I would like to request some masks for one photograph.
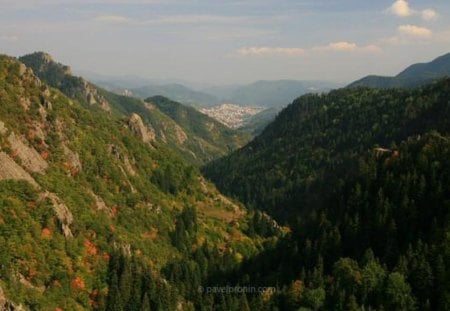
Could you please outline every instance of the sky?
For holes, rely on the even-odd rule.
[[[429,61],[440,55],[450,52],[450,0],[444,0],[241,0],[0,0],[0,53],[17,56],[37,51],[47,51],[59,62],[69,65],[77,71],[87,71],[107,75],[133,75],[156,79],[179,79],[194,82],[220,85],[246,83],[258,80],[292,79],[349,82],[369,74],[394,75],[412,63]]]

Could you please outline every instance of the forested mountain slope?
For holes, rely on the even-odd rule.
[[[446,77],[450,77],[450,53],[443,55],[428,63],[421,63],[412,65],[407,68],[394,77],[374,76],[368,76],[350,84],[349,87],[361,87],[384,88],[410,88],[429,83],[434,80]]]
[[[106,106],[91,105],[69,98],[36,77],[31,69],[13,58],[0,55],[0,309],[11,308],[30,310],[126,310],[158,310],[193,309],[201,304],[211,311],[215,297],[195,291],[211,272],[229,269],[261,249],[264,238],[253,232],[251,237],[246,233],[253,225],[244,207],[224,197],[199,174],[198,170],[164,144],[156,143],[138,115],[132,115],[129,120],[115,115],[112,102],[108,101],[109,112],[102,110]],[[178,261],[188,265],[181,274],[173,268]],[[95,96],[106,99],[99,91]]]
[[[157,96],[155,97],[147,98],[145,102],[156,107],[182,127],[187,133],[190,133],[194,136],[203,138],[208,144],[221,146],[221,148],[226,150],[228,153],[245,144],[250,138],[250,136],[238,132],[229,128],[221,123],[191,107],[188,107],[161,96]]]
[[[435,130],[446,133],[450,126],[448,112],[450,108],[448,104],[450,79],[442,81],[414,91],[365,89],[340,89],[325,95],[308,95],[302,96],[280,113],[274,122],[267,127],[263,133],[246,146],[226,157],[213,162],[205,167],[204,171],[221,189],[240,198],[245,202],[275,213],[282,213],[291,208],[301,207],[305,200],[310,200],[315,196],[310,187],[318,180],[327,180],[324,189],[333,184],[335,178],[343,178],[357,168],[358,157],[379,147],[390,148],[411,136],[423,134],[431,130]],[[330,179],[324,178],[331,172]]]
[[[240,147],[250,139],[250,135],[237,131],[231,130],[219,124],[207,116],[189,113],[188,117],[193,116],[201,127],[213,127],[214,139],[212,139],[209,131],[196,132],[184,127],[187,122],[179,123],[155,106],[134,98],[119,95],[103,90],[81,78],[72,76],[69,67],[55,62],[48,53],[38,52],[19,58],[23,63],[32,68],[34,72],[38,77],[52,86],[58,88],[67,96],[89,106],[98,106],[105,110],[122,117],[138,114],[152,137],[155,141],[167,145],[176,152],[192,163],[199,165],[204,164],[213,159],[226,154]],[[186,107],[185,111],[191,109]]]
[[[247,262],[233,274],[229,274],[229,282],[260,284],[277,284],[280,288],[270,302],[282,310],[295,310],[302,307],[317,310],[359,310],[363,309],[390,310],[447,310],[450,306],[450,241],[448,235],[450,228],[450,134],[450,80],[443,80],[427,86],[412,90],[342,89],[323,95],[308,95],[301,97],[280,113],[276,120],[258,137],[244,148],[206,166],[203,171],[223,191],[238,198],[257,209],[262,209],[291,224],[292,233],[275,247]],[[250,302],[257,305],[261,298],[256,298]]]

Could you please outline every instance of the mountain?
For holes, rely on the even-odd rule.
[[[372,76],[368,76],[352,83],[347,87],[360,87],[383,88],[409,88],[426,84],[434,80],[450,76],[450,53],[443,55],[428,63],[421,63],[412,65],[394,77]]]
[[[228,277],[227,284],[255,284],[259,286],[276,283],[280,290],[272,296],[272,305],[282,310],[440,310],[449,309],[450,256],[449,223],[450,181],[450,79],[445,79],[426,86],[410,90],[394,89],[385,90],[361,88],[349,88],[333,91],[328,94],[311,94],[300,97],[280,113],[275,120],[253,141],[230,155],[206,165],[202,171],[223,192],[242,201],[251,208],[265,211],[280,221],[288,224],[293,232],[273,246],[266,248],[265,252],[247,261]]]
[[[200,155],[202,150],[209,148],[212,150],[207,154],[218,154],[225,155],[243,145],[250,140],[250,135],[231,129],[223,124],[191,107],[186,106],[161,96],[156,96],[145,99],[150,106],[154,106],[168,116],[185,131],[186,135],[197,138],[199,151],[195,153]],[[212,160],[212,157],[204,161]],[[218,149],[217,151],[212,149]]]
[[[277,115],[280,111],[280,109],[274,108],[268,108],[252,116],[245,120],[240,128],[242,130],[250,133],[256,136],[260,134],[265,128],[267,126],[275,119]]]
[[[199,292],[199,286],[208,286],[209,277],[235,268],[244,259],[260,252],[262,245],[281,232],[270,217],[259,214],[260,222],[271,228],[272,236],[266,232],[263,236],[253,229],[253,216],[240,204],[220,194],[213,185],[204,179],[196,168],[164,143],[158,142],[138,113],[122,114],[108,97],[112,95],[69,75],[67,68],[61,76],[61,66],[53,63],[44,53],[46,63],[33,62],[33,69],[11,57],[0,55],[0,310],[121,310],[125,307],[134,310],[154,310],[199,309],[201,305],[212,310],[213,305],[227,305],[218,301],[218,296]],[[75,98],[88,89],[97,103],[90,103],[86,96]],[[70,99],[59,89],[48,84],[43,77],[74,97]],[[231,296],[227,304],[237,303],[239,296]],[[147,114],[165,114],[152,107]],[[26,57],[27,64],[36,58]]]
[[[143,87],[130,90],[133,95],[141,98],[145,98],[157,96],[161,96],[168,97],[174,100],[190,106],[199,107],[211,106],[220,102],[215,96],[198,91],[193,90],[180,84],[166,84],[164,85],[148,85]]]
[[[241,86],[236,88],[232,88],[230,93],[224,98],[227,101],[241,105],[248,106],[272,108],[281,108],[286,106],[299,96],[308,93],[325,92],[337,86],[331,83],[316,81],[277,80],[273,81],[258,81],[248,85]]]
[[[209,131],[194,131],[190,128],[184,128],[189,122],[185,120],[181,123],[166,114],[155,106],[138,99],[127,96],[122,96],[102,89],[80,77],[73,76],[69,67],[56,62],[46,53],[38,52],[19,58],[23,63],[33,69],[33,71],[40,79],[61,90],[65,95],[86,105],[100,108],[118,116],[126,116],[130,117],[136,113],[153,137],[155,142],[165,144],[189,161],[196,165],[201,165],[215,158],[225,155],[231,150],[238,148],[247,142],[251,138],[248,134],[228,129],[205,115],[192,113],[192,109],[182,108],[189,112],[188,117],[194,117],[199,127],[210,127],[214,133],[213,139]]]

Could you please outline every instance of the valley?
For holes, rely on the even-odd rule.
[[[223,1],[134,1],[110,0],[56,1],[0,1],[0,311],[423,311],[450,311],[450,3],[438,0],[342,1],[307,0]]]
[[[450,261],[447,242],[449,186],[450,80],[444,77],[422,87],[407,89],[344,88],[324,93],[302,95],[281,111],[225,104],[215,108],[203,108],[205,113],[162,96],[138,99],[109,92],[71,73],[70,67],[56,62],[48,53],[36,53],[17,58],[0,56],[0,157],[0,244],[0,310],[53,310],[91,309],[96,310],[190,310],[223,308],[231,310],[299,309],[346,310],[349,304],[378,309],[446,309],[447,266]],[[229,293],[227,300],[212,288],[227,288],[231,286],[270,288],[270,292],[247,294]]]

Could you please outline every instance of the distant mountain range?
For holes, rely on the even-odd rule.
[[[234,85],[207,87],[192,87],[184,83],[166,83],[159,81],[140,79],[135,77],[125,78],[101,78],[93,76],[93,81],[97,84],[109,90],[122,95],[126,95],[138,97],[142,99],[155,96],[164,96],[184,104],[199,108],[209,107],[228,102],[243,106],[273,108],[277,108],[281,109],[291,103],[297,97],[307,93],[314,93],[327,91],[342,86],[336,83],[321,81],[276,80],[272,81],[259,81],[245,85]]]
[[[230,129],[214,119],[191,108],[161,97],[153,98],[147,102],[133,97],[120,95],[103,89],[79,77],[73,76],[70,67],[57,63],[46,53],[39,52],[20,57],[20,61],[32,69],[35,75],[51,86],[57,88],[70,98],[78,101],[88,106],[98,106],[102,109],[114,114],[119,113],[131,118],[145,129],[141,132],[150,132],[151,140],[169,147],[181,155],[192,164],[201,165],[215,158],[220,157],[242,146],[250,139],[250,135]],[[165,103],[162,107],[171,112],[175,111],[184,118],[177,118],[173,115],[167,114],[158,107],[157,103]]]
[[[230,90],[230,92],[225,97],[228,101],[245,106],[257,106],[269,108],[281,108],[285,107],[298,97],[307,93],[325,92],[338,87],[338,84],[321,81],[308,81],[286,80],[276,80],[274,81],[258,81],[248,85],[240,86]]]
[[[382,88],[410,88],[426,84],[434,80],[450,76],[450,53],[447,54],[443,55],[428,63],[420,63],[412,65],[407,68],[394,77],[380,76],[370,75],[354,82],[347,87],[359,87]]]
[[[199,107],[211,106],[219,104],[220,100],[216,97],[212,95],[199,91],[197,91],[180,84],[172,84],[158,85],[152,84],[154,85],[149,85],[139,88],[129,90],[132,95],[140,98],[144,98],[156,96],[161,96],[168,97],[174,100],[190,106]]]

